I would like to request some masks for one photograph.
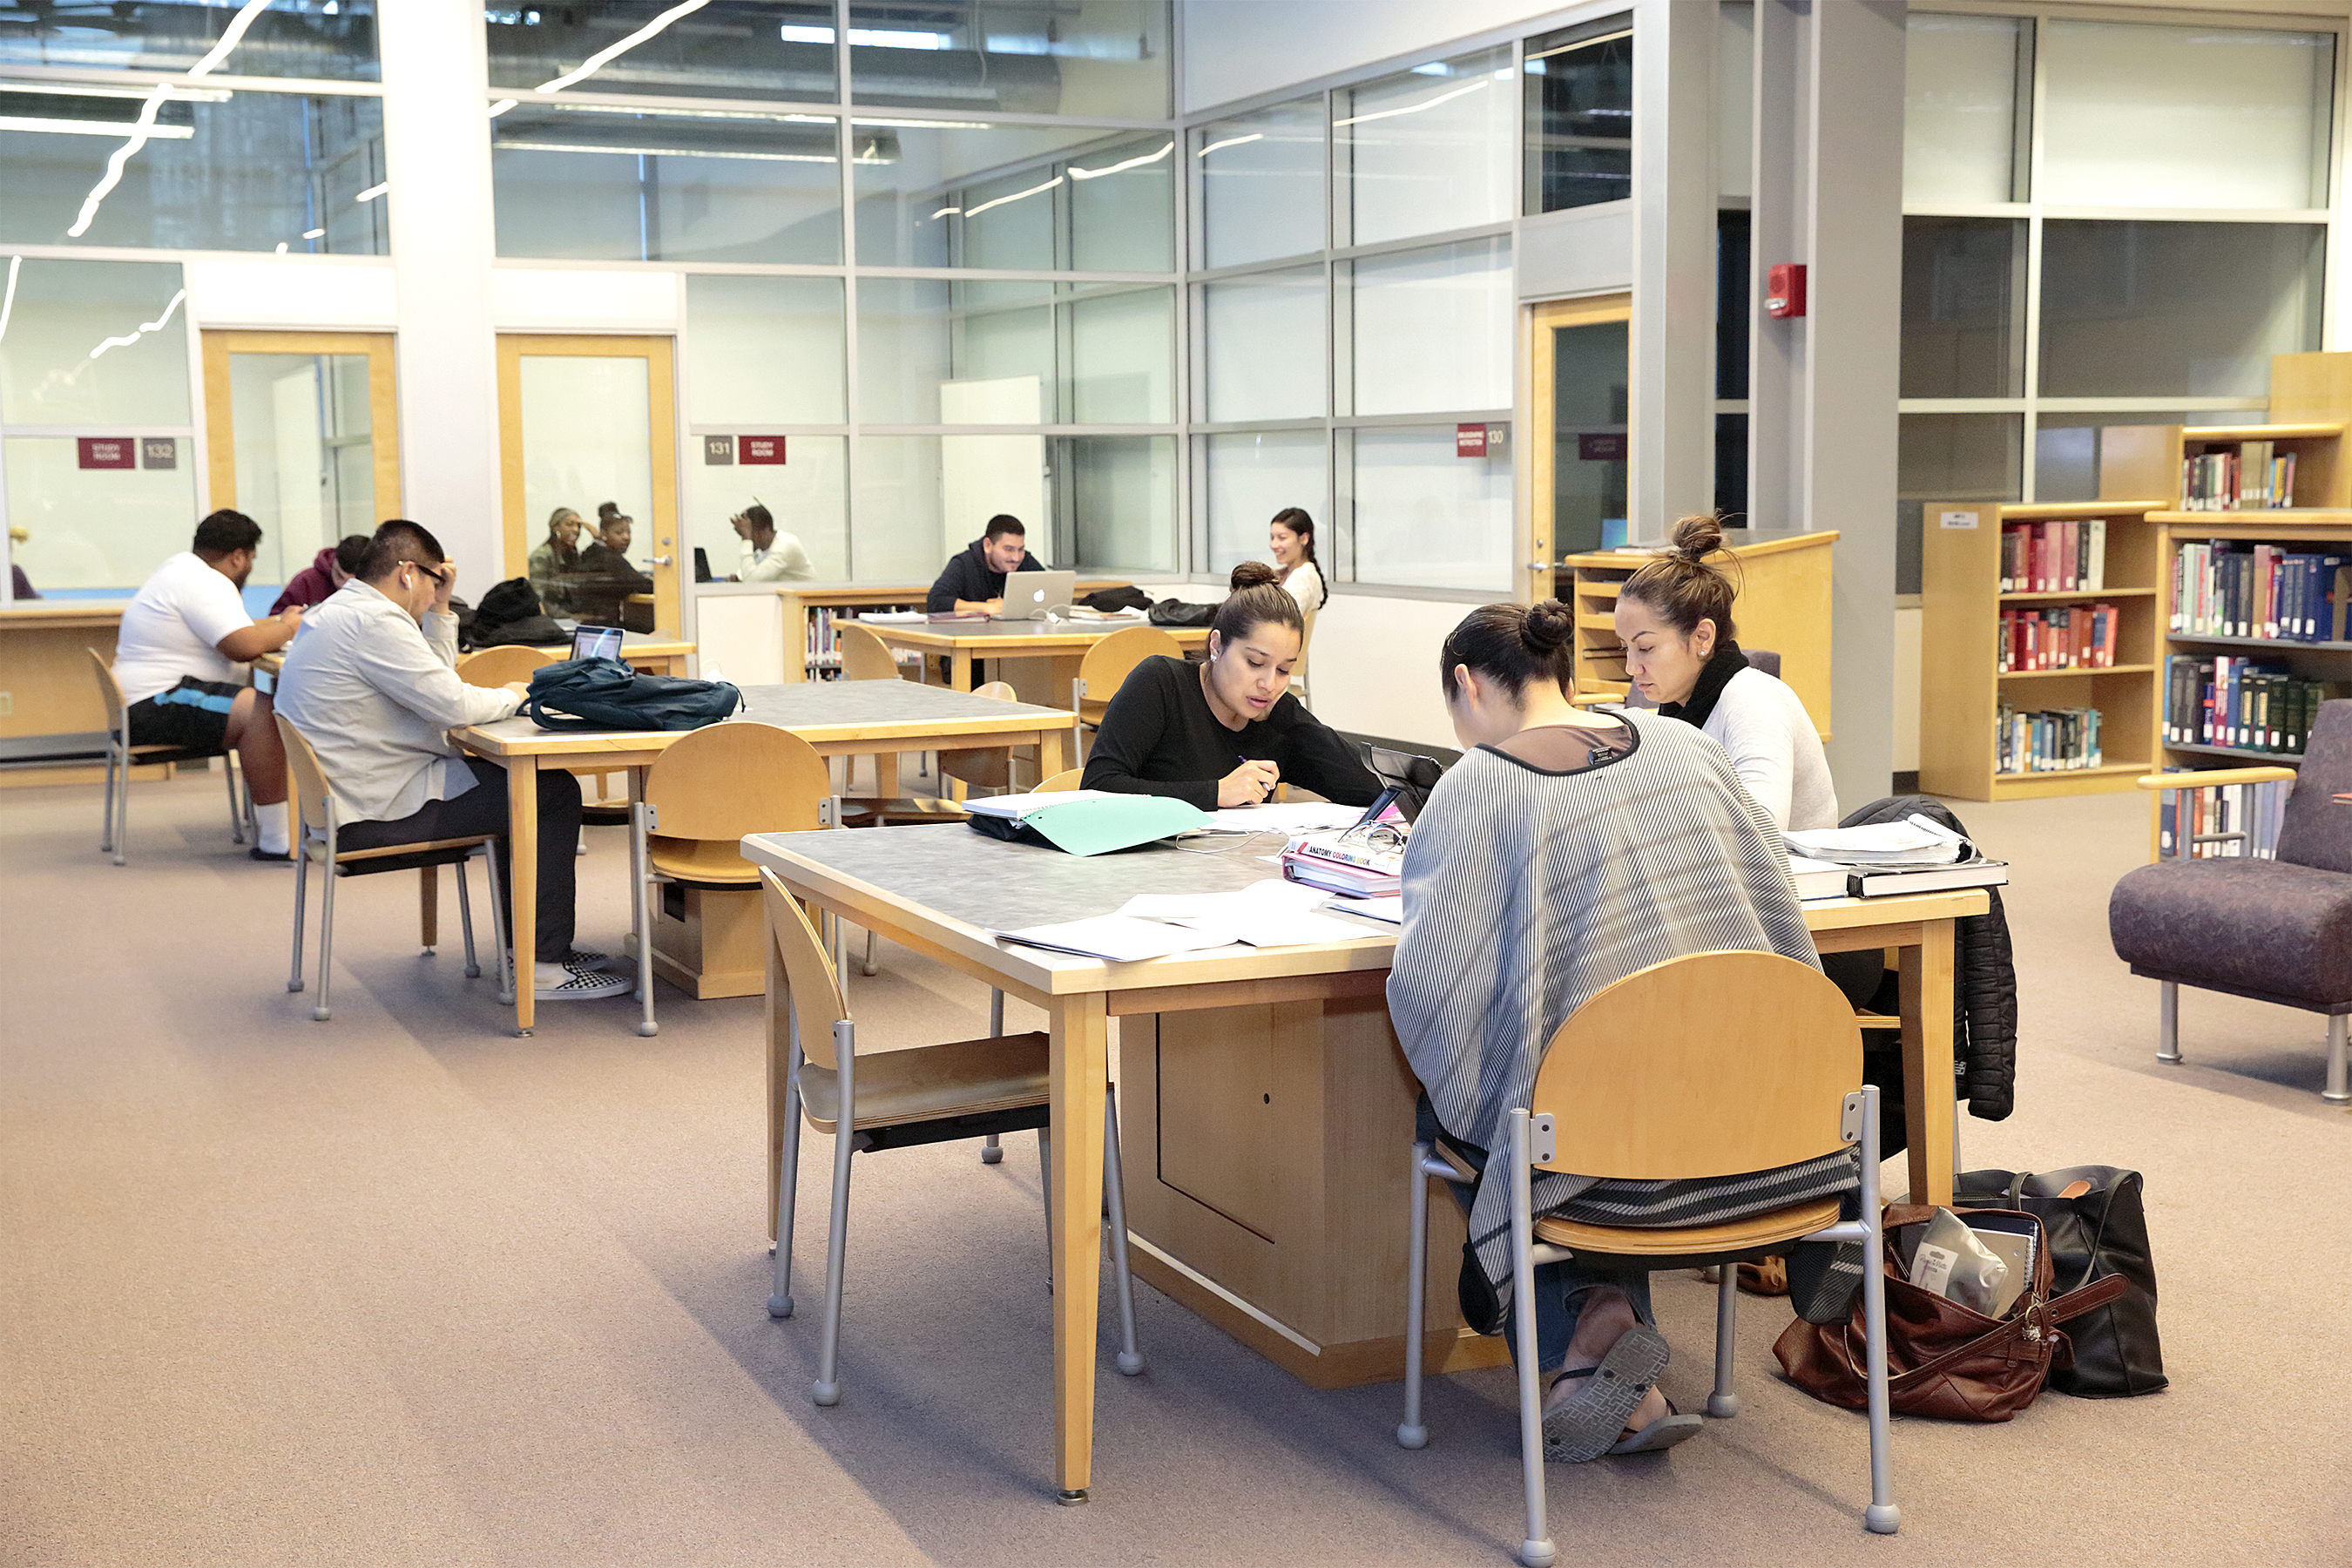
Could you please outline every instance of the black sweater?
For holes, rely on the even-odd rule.
[[[1007,574],[989,568],[984,551],[985,540],[975,540],[962,552],[950,559],[928,593],[926,610],[934,613],[953,612],[958,600],[982,604],[1003,596]],[[1033,554],[1024,557],[1018,571],[1044,571],[1044,566]]]
[[[1343,805],[1367,805],[1381,787],[1345,742],[1287,693],[1276,701],[1266,719],[1250,721],[1237,732],[1217,720],[1202,688],[1200,666],[1165,656],[1148,658],[1129,674],[1108,706],[1081,783],[1087,789],[1173,796],[1208,812],[1217,809],[1218,783],[1245,759],[1276,762],[1282,779]]]

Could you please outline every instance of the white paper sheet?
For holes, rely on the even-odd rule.
[[[1310,910],[1323,904],[1329,895],[1318,889],[1276,879],[1265,879],[1234,892],[1197,894],[1138,894],[1115,911],[1120,916],[1150,919],[1180,919],[1244,913],[1251,910]]]
[[[1233,944],[1235,938],[1228,932],[1197,930],[1168,922],[1113,915],[1023,929],[1016,931],[992,931],[989,933],[1000,941],[1080,956],[1094,957],[1114,962],[1137,962]]]
[[[1351,898],[1336,898],[1328,907],[1331,912],[1355,915],[1401,925],[1403,914],[1402,894],[1357,899]]]
[[[967,813],[1021,819],[1032,812],[1047,806],[1082,800],[1114,798],[1112,792],[1078,790],[975,797],[960,804]]]
[[[1302,802],[1226,808],[1214,811],[1210,832],[1282,832],[1292,835],[1349,827],[1363,816],[1363,808],[1319,802]]]

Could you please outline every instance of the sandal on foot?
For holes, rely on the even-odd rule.
[[[1669,1360],[1667,1344],[1656,1330],[1638,1324],[1620,1335],[1597,1366],[1564,1372],[1563,1378],[1584,1380],[1580,1387],[1544,1415],[1542,1423],[1544,1458],[1548,1460],[1581,1463],[1601,1456],[1614,1447]]]
[[[1705,1424],[1697,1415],[1682,1413],[1668,1400],[1669,1415],[1624,1437],[1605,1451],[1609,1457],[1664,1451],[1698,1434]]]

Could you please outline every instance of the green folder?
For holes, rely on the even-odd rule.
[[[1211,816],[1184,802],[1165,796],[1138,795],[1068,800],[1037,806],[1018,816],[1019,827],[1032,831],[1050,845],[1073,855],[1090,856],[1130,847],[1210,825]],[[975,814],[975,826],[984,820]]]

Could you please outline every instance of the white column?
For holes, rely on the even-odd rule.
[[[1677,516],[1711,510],[1713,489],[1713,342],[1717,207],[1715,68],[1717,6],[1681,0],[1639,0],[1635,13],[1633,171],[1635,225],[1630,377],[1632,448],[1628,474],[1629,537],[1661,541]]]
[[[489,281],[495,248],[487,96],[486,37],[481,6],[467,0],[399,0],[378,9],[391,231],[398,309],[397,374],[404,513],[433,531],[461,566],[460,593],[472,599],[505,575],[494,331]]]

